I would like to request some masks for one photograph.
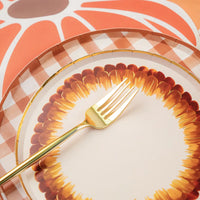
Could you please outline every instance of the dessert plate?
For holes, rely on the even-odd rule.
[[[198,169],[199,141],[198,137],[200,124],[199,117],[200,81],[187,69],[166,58],[148,52],[124,49],[100,52],[83,57],[62,68],[49,78],[36,93],[26,108],[21,120],[17,136],[16,155],[18,164],[52,140],[82,121],[86,110],[101,98],[124,78],[128,77],[136,87],[141,89],[125,112],[113,125],[103,130],[84,129],[57,148],[41,161],[21,174],[21,181],[29,197],[34,200],[39,199],[62,199],[87,200],[91,199],[98,200],[144,199],[175,196],[183,199],[187,197],[194,197],[194,200],[198,195],[198,180],[200,175],[194,170]]]

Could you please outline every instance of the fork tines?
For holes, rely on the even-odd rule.
[[[97,103],[96,104],[98,107],[97,111],[106,119],[114,120],[126,107],[139,90],[135,87],[131,86],[132,85],[130,81],[126,78],[110,93],[107,95]]]

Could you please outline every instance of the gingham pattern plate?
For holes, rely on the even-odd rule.
[[[65,41],[51,48],[33,60],[18,76],[13,82],[9,88],[0,105],[1,106],[0,115],[0,176],[1,176],[10,170],[16,165],[15,150],[15,142],[17,130],[24,110],[27,104],[33,95],[49,77],[62,67],[86,55],[101,51],[117,49],[129,49],[146,51],[160,55],[161,55],[189,69],[198,77],[200,77],[200,51],[188,44],[165,35],[142,30],[124,29],[111,29],[109,30],[105,30],[88,33]],[[16,178],[1,187],[1,198],[10,200],[14,199],[16,200],[29,199],[18,178]]]

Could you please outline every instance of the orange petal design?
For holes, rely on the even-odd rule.
[[[200,151],[200,145],[198,144],[192,144],[194,145],[189,145],[188,150],[193,152],[197,151]]]
[[[180,117],[179,121],[179,125],[181,129],[182,128],[188,124],[192,122],[196,119],[196,112],[194,110],[190,109],[188,109],[188,110],[179,116]]]
[[[60,174],[59,173],[61,169],[61,164],[60,163],[56,163],[58,164],[54,165],[51,167],[44,170],[44,179],[47,180],[51,180],[55,178],[59,177]]]
[[[5,55],[5,54],[13,40],[20,30],[21,28],[22,27],[18,24],[12,24],[10,25],[9,25],[5,27],[0,29],[0,42],[1,46],[0,53],[0,66],[1,64],[1,63]],[[1,5],[1,1],[0,3]]]
[[[166,83],[165,81],[161,81],[158,85],[157,89],[155,91],[156,96],[158,99],[163,98],[168,94],[171,88],[170,84]]]
[[[62,118],[67,114],[64,112],[59,110],[54,107],[52,107],[47,114],[47,118],[50,120],[56,120],[54,121],[60,120],[64,119]]]
[[[200,140],[200,138],[199,134],[194,133],[192,134],[185,135],[184,139],[187,144],[191,144],[196,143],[197,145]]]
[[[139,71],[147,72],[148,74],[149,70],[146,66],[141,66],[138,68],[138,72]]]
[[[65,100],[69,101],[74,102],[78,100],[78,97],[74,91],[70,88],[65,88],[62,93],[62,95],[65,99]]]
[[[158,82],[164,81],[165,77],[165,76],[162,72],[159,71],[153,75],[158,79]]]
[[[184,167],[194,169],[200,166],[200,160],[196,158],[188,157],[190,158],[188,158],[184,160],[183,161],[183,165]]]
[[[189,106],[188,102],[184,99],[181,99],[180,102],[179,102],[175,105],[173,109],[174,111],[174,115],[177,117],[182,114],[187,110]]]
[[[185,92],[182,94],[182,98],[186,100],[187,100],[188,103],[191,103],[192,99],[191,95],[187,92]]]
[[[98,74],[99,73],[104,72],[104,68],[100,66],[96,66],[93,71],[94,71],[94,74],[97,78]]]
[[[134,72],[135,74],[138,70],[138,69],[137,65],[133,64],[129,64],[127,67],[127,69],[128,69]]]
[[[49,186],[52,192],[57,193],[58,192],[60,188],[62,188],[65,182],[64,183],[65,178],[61,175],[62,176],[59,176],[55,178],[54,179]]]
[[[44,123],[37,123],[34,128],[34,130],[36,133],[40,133],[44,131],[45,130],[43,124]]]
[[[200,177],[200,171],[197,171],[193,169],[188,168],[190,169],[185,169],[185,171],[181,171],[179,174],[179,176],[185,179],[192,180],[198,180]]]
[[[115,70],[115,66],[111,64],[106,64],[104,67],[104,71],[108,72],[108,73],[112,71],[113,70]]]
[[[145,200],[153,200],[151,198],[147,197],[146,196]]]
[[[84,98],[88,96],[89,95],[89,91],[88,90],[83,84],[81,81],[75,81],[71,83],[71,87],[73,91],[73,93],[74,91],[79,98]]]
[[[145,82],[145,80],[147,76],[147,72],[143,71],[138,71],[137,73],[136,71],[135,78],[135,84],[138,88],[142,88]]]
[[[195,186],[191,184],[188,180],[181,178],[183,179],[177,180],[178,179],[173,180],[171,186],[172,184],[172,188],[173,187],[181,191],[182,191],[187,194],[188,193],[192,192],[194,190]]]
[[[95,78],[94,74],[89,74],[83,77],[83,84],[88,88],[86,89],[96,91],[97,89],[96,80],[96,76]]]
[[[30,151],[30,155],[32,155],[38,151],[40,149],[41,145],[39,144],[35,144],[31,146]]]
[[[171,199],[168,194],[166,190],[162,189],[163,190],[158,190],[157,192],[161,198],[159,199],[167,200],[171,200]]]
[[[148,76],[152,75],[157,78],[155,75],[156,73],[157,75],[157,70],[153,69],[149,69],[147,74]]]
[[[84,73],[85,69],[82,73],[81,75],[81,73],[77,73],[71,76],[73,77],[69,78],[69,82],[71,83],[71,81],[74,82],[72,81],[77,80],[82,81],[82,74]]]
[[[60,199],[73,199],[73,191],[74,185],[70,184],[72,183],[66,183],[68,184],[64,185],[58,196],[60,196]]]
[[[46,113],[42,112],[44,113],[41,113],[38,117],[38,122],[44,123],[43,122],[47,120],[48,120],[47,117]]]
[[[124,78],[128,78],[128,79],[131,83],[130,87],[131,85],[131,87],[135,85],[135,78],[134,80],[135,76],[135,73],[132,71],[128,69],[126,69],[124,74]]]
[[[152,199],[156,200],[160,200],[161,198],[157,190],[154,194],[154,198]]]
[[[3,4],[0,0],[0,10],[3,9]]]
[[[62,129],[62,122],[54,121],[47,120],[46,122],[45,120],[44,127],[48,130],[54,131],[58,129]]]
[[[41,160],[39,166],[40,164],[41,168],[45,169],[46,168],[56,165],[57,159],[57,157],[55,156],[48,156],[50,155],[47,156],[43,159]]]
[[[49,141],[53,140],[51,139],[55,139],[55,138],[54,134],[50,131],[45,131],[39,135],[39,139],[38,139],[40,144],[43,145],[47,145],[45,144],[49,143]]]
[[[89,29],[82,23],[73,17],[68,16],[64,18],[63,19],[61,23],[62,28],[64,35],[65,39],[67,39],[73,37],[75,35],[83,34],[84,33],[89,31]],[[69,28],[70,26],[70,30],[69,32]]]
[[[118,84],[121,82],[121,73],[120,75],[119,70],[112,70],[109,74],[110,78],[113,83],[117,85]]]
[[[123,77],[126,69],[126,65],[122,63],[118,63],[117,65],[116,63],[116,69],[120,75],[121,79],[121,81]]]
[[[49,99],[49,101],[50,103],[54,103],[56,100],[61,98],[61,95],[57,93],[53,94]]]
[[[58,98],[60,99],[56,99],[53,104],[56,108],[62,111],[63,111],[64,114],[67,110],[70,110],[76,105],[70,101],[63,98]]]
[[[199,122],[194,122],[190,123],[185,126],[184,127],[185,131],[189,133],[191,133],[196,132],[200,137],[200,122],[198,121]]]
[[[184,200],[182,192],[174,188],[171,188],[167,190],[168,195],[169,195],[172,200]]]
[[[39,187],[40,191],[45,192],[49,190],[49,189],[46,182],[44,181],[42,181],[39,183]],[[51,192],[50,191],[50,193],[51,193]],[[47,198],[48,198],[48,197],[47,196]]]
[[[165,82],[171,85],[171,87],[172,89],[175,85],[175,81],[170,77],[166,77],[164,80]]]
[[[109,89],[111,86],[111,81],[107,72],[103,71],[104,72],[97,73],[97,78],[99,85],[104,87],[105,89]]]
[[[31,144],[38,144],[39,140],[40,133],[39,135],[39,133],[36,133],[32,136],[31,140]]]
[[[47,113],[50,109],[52,107],[52,103],[48,102],[50,103],[47,103],[43,106],[42,111],[43,109],[44,113]]]
[[[195,111],[199,110],[199,106],[197,102],[196,101],[192,101],[191,100],[190,105],[194,111]]]
[[[82,196],[83,195],[79,194],[73,198],[76,200],[83,200],[82,197]]]
[[[197,199],[199,196],[199,192],[196,190],[192,191],[191,193],[187,194],[187,198],[193,200]]]
[[[145,78],[145,82],[142,89],[147,96],[151,96],[155,93],[154,92],[158,85],[158,81],[156,77],[155,79],[155,76],[151,75],[149,76],[147,76],[146,80]]]
[[[184,91],[182,86],[178,84],[176,85],[172,88],[172,90],[176,90],[180,92],[182,94]]]
[[[175,90],[172,91],[165,96],[165,102],[164,107],[168,107],[166,108],[171,109],[173,107],[180,101],[181,97],[181,93],[179,91]]]

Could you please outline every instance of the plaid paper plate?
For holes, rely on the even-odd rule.
[[[160,34],[142,30],[122,29],[111,29],[109,30],[104,30],[85,34],[63,42],[45,52],[30,63],[19,75],[13,82],[1,103],[0,120],[1,125],[0,128],[0,176],[1,176],[10,170],[16,165],[15,148],[15,141],[18,128],[24,109],[33,95],[48,78],[58,70],[69,63],[89,54],[106,50],[123,49],[128,49],[145,51],[163,56],[177,63],[190,70],[199,78],[200,66],[200,52],[195,48],[185,43],[167,36]],[[15,199],[29,199],[18,178],[16,178],[2,186],[1,189],[2,198],[10,200]]]

